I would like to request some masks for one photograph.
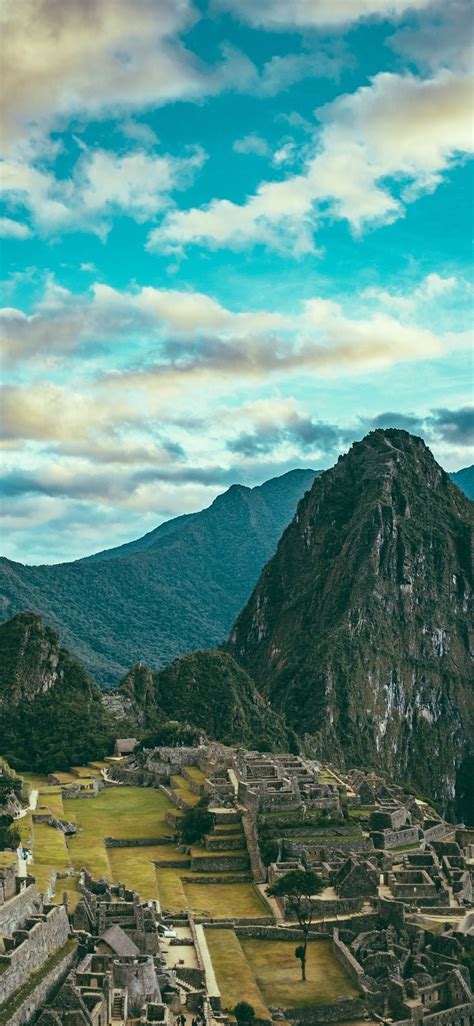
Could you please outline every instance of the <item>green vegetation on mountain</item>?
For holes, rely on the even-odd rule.
[[[472,588],[470,554],[474,507],[438,465],[422,440],[396,429],[374,431],[316,480],[305,497],[233,630],[227,649],[255,680],[257,687],[317,754],[349,764],[377,766],[439,798],[446,805],[454,797],[456,774],[463,778],[474,738],[474,709],[468,621]]]
[[[103,757],[109,750],[113,737],[117,735],[117,726],[105,710],[99,689],[82,668],[61,645],[57,633],[45,625],[39,616],[31,612],[20,613],[0,626],[0,718],[2,722],[2,753],[13,768],[49,772]]]
[[[267,700],[259,694],[252,680],[227,652],[212,650],[200,650],[178,659],[155,676],[157,713],[160,719],[168,720],[172,718],[188,722],[203,729],[209,737],[227,743],[244,742],[250,747],[254,746],[262,750],[288,750],[289,738],[283,718],[271,708]]]
[[[281,533],[293,516],[299,499],[314,481],[314,470],[295,470],[252,489],[236,484],[216,499],[208,509],[170,521],[136,541],[79,561],[50,566],[27,566],[4,559],[0,559],[0,595],[3,620],[22,610],[36,610],[61,636],[63,643],[101,685],[114,686],[132,664],[143,659],[156,669],[189,650],[213,646],[224,641],[236,615],[249,596],[266,561],[272,556]]]

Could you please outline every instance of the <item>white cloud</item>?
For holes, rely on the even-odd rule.
[[[120,130],[126,138],[138,143],[144,147],[153,147],[159,145],[159,140],[155,132],[148,124],[129,118],[120,125]]]
[[[85,150],[76,165],[71,178],[57,179],[52,172],[41,170],[21,161],[7,160],[1,166],[1,190],[10,206],[23,206],[28,209],[38,231],[43,234],[54,234],[60,231],[79,228],[102,236],[107,233],[110,218],[114,212],[121,211],[138,221],[149,220],[171,204],[171,193],[187,187],[207,157],[201,147],[196,147],[182,157],[152,154],[138,150],[121,155],[103,149]]]
[[[268,156],[270,152],[270,149],[267,142],[264,138],[253,133],[249,134],[236,140],[233,144],[233,150],[238,153],[243,154],[255,154],[264,157]]]
[[[362,294],[363,298],[374,301],[398,311],[400,314],[411,313],[417,305],[426,301],[435,299],[458,288],[460,283],[455,276],[444,277],[435,272],[429,274],[421,281],[419,285],[410,290],[397,291],[395,292],[373,286],[366,288]]]
[[[344,95],[317,111],[321,127],[316,139],[317,151],[306,163],[303,172],[281,181],[265,182],[241,205],[226,199],[214,199],[207,207],[171,211],[160,225],[149,234],[148,249],[177,252],[191,243],[237,249],[258,243],[298,255],[315,250],[314,233],[319,219],[329,216],[347,219],[356,232],[371,224],[388,223],[403,215],[406,203],[413,202],[421,193],[435,190],[445,172],[463,155],[473,151],[473,139],[471,111],[472,77],[442,69],[434,78],[424,80],[411,75],[381,73],[375,76],[370,85]],[[400,199],[392,182],[404,184]],[[320,206],[328,204],[329,212],[319,212]]]
[[[0,217],[0,237],[8,238],[7,237],[23,240],[30,237],[32,233],[30,227],[23,223],[7,217]]]
[[[3,0],[1,25],[4,48],[2,67],[5,105],[5,122],[2,134],[6,145],[15,143],[26,131],[32,137],[46,133],[64,117],[87,114],[91,117],[154,106],[179,99],[194,99],[217,92],[228,84],[229,76],[237,82],[242,71],[237,62],[226,59],[215,68],[207,68],[180,42],[179,35],[191,27],[199,15],[190,0],[106,0],[67,0],[67,4],[55,0]]]
[[[357,21],[363,18],[372,17],[398,19],[409,10],[420,9],[429,5],[433,0],[257,0],[214,0],[215,7],[230,11],[237,17],[255,26],[273,29],[297,28],[341,25]]]
[[[76,296],[51,281],[31,315],[10,307],[0,312],[5,342],[5,362],[20,363],[26,357],[53,365],[56,358],[80,349],[82,356],[113,347],[116,371],[109,380],[118,386],[130,381],[146,386],[147,378],[156,382],[164,396],[168,388],[180,390],[196,376],[213,382],[232,374],[251,380],[271,373],[277,375],[310,371],[330,374],[339,367],[349,372],[409,360],[425,359],[466,343],[463,334],[437,335],[404,314],[414,312],[403,307],[401,320],[376,308],[362,317],[349,316],[338,302],[317,296],[307,300],[292,314],[266,310],[232,311],[204,293],[157,289],[147,286],[123,292],[98,282],[87,295]],[[454,287],[453,280],[432,273],[411,294],[419,302]],[[136,361],[129,351],[132,342],[145,370],[127,370]],[[375,290],[364,297],[387,303]]]

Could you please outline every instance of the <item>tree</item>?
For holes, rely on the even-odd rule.
[[[235,1006],[234,1011],[238,1026],[253,1026],[255,1019],[255,1011],[252,1005],[251,1005],[245,1001],[241,1001]]]
[[[290,909],[295,915],[303,935],[303,943],[295,949],[295,955],[301,962],[302,980],[306,980],[306,965],[308,938],[315,908],[313,898],[323,890],[324,885],[319,877],[311,870],[293,870],[279,878],[273,886],[268,889],[268,894],[274,897],[285,897],[288,901]]]
[[[193,844],[201,840],[205,834],[211,832],[214,824],[214,817],[209,811],[206,797],[200,799],[197,805],[187,810],[180,819],[179,825],[178,829],[182,840],[187,844]]]

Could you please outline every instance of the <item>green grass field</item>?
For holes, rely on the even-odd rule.
[[[196,915],[219,919],[233,918],[238,919],[253,918],[257,919],[271,914],[259,894],[251,883],[194,884],[184,881],[183,886],[188,902]]]
[[[165,818],[167,811],[173,807],[166,795],[152,788],[144,788],[123,786],[104,788],[96,799],[72,799],[64,801],[64,809],[66,817],[75,816],[78,828],[86,834],[92,833],[95,837],[111,837],[131,840],[148,837],[156,838],[172,836],[172,832]]]
[[[258,986],[265,1001],[271,1006],[280,1005],[284,1008],[309,1006],[330,1003],[343,996],[356,996],[358,991],[337,960],[333,952],[330,941],[311,941],[308,946],[307,971],[307,981],[301,981],[300,963],[294,956],[295,941],[272,941],[249,938],[242,938],[242,948],[252,969]]]
[[[271,1015],[260,990],[256,982],[254,974],[244,953],[239,940],[233,930],[206,930],[205,935],[216,978],[221,993],[223,1009],[232,1012],[237,1002],[246,1001],[253,1006],[257,1018],[271,1021]]]
[[[178,857],[173,845],[156,846],[108,848],[107,854],[112,874],[113,882],[117,883],[121,882],[128,888],[137,890],[144,899],[155,899],[159,897],[155,861],[166,858]]]
[[[179,869],[175,868],[162,868],[160,867],[156,869],[156,875],[158,887],[158,896],[162,909],[170,913],[175,913],[184,911],[188,905],[188,901],[181,878],[181,873]]]
[[[66,842],[65,835],[59,830],[52,827],[45,823],[33,823],[33,857],[36,865],[42,864],[43,865],[53,866],[59,870],[66,870],[70,865],[70,858]]]

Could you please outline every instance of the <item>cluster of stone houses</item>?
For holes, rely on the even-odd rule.
[[[474,948],[474,909],[472,887],[474,868],[474,831],[448,823],[427,804],[375,775],[357,770],[343,772],[297,755],[250,752],[213,743],[192,748],[162,748],[137,752],[127,738],[127,753],[109,762],[102,779],[86,795],[94,799],[101,786],[128,783],[161,788],[181,811],[187,799],[172,783],[178,773],[207,798],[218,822],[239,822],[246,847],[245,872],[261,889],[293,869],[314,869],[325,886],[312,900],[311,940],[331,939],[334,954],[356,986],[360,998],[298,1018],[297,1010],[283,1010],[290,1024],[363,1021],[394,1026],[474,1026],[474,1005],[468,963]],[[45,903],[32,878],[18,875],[16,853],[6,853],[0,863],[0,1000],[8,1011],[0,1026],[60,1026],[109,1026],[128,1023],[173,1023],[178,1010],[201,1015],[209,1025],[231,1022],[223,1010],[204,934],[205,918],[195,922],[192,914],[164,917],[156,901],[144,902],[128,888],[81,874],[79,903],[70,911],[66,894],[62,905]],[[272,914],[256,927],[259,937],[298,940],[297,927],[286,899],[278,899]],[[203,851],[203,862],[219,871],[219,836],[211,839],[217,851]],[[191,869],[199,869],[199,851],[193,850]],[[190,770],[200,768],[199,785]],[[24,1001],[17,1002],[27,980]],[[70,825],[50,824],[64,830]]]

